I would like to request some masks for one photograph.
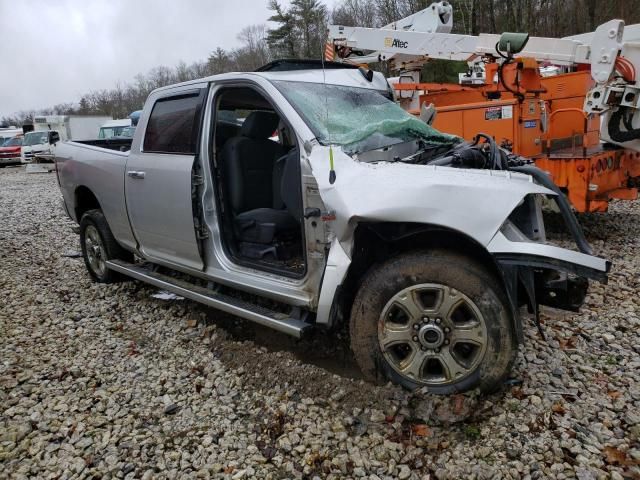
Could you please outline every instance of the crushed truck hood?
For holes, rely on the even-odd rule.
[[[552,191],[533,182],[530,176],[506,171],[478,170],[396,163],[362,163],[354,160],[338,147],[333,149],[336,180],[334,184],[329,184],[329,147],[315,145],[308,157],[323,200],[327,208],[335,212],[336,219],[331,225],[340,242],[350,242],[352,233],[359,221],[383,221],[424,223],[454,229],[467,235],[486,247],[510,214],[527,194],[556,195]]]

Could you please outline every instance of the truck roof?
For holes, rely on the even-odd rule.
[[[131,126],[132,122],[131,119],[117,119],[113,120],[110,120],[104,123],[101,127],[102,128],[115,127],[124,127]]]
[[[329,85],[337,85],[371,89],[382,91],[387,91],[389,88],[388,84],[382,73],[378,72],[372,72],[373,76],[372,81],[367,80],[361,71],[356,68],[346,68],[342,69],[334,68],[325,69],[324,71],[320,68],[288,70],[281,71],[279,70],[252,72],[234,72],[215,75],[168,86],[159,88],[155,91],[160,91],[170,89],[175,87],[206,82],[212,82],[228,80],[253,79],[257,77],[261,77],[270,81],[293,81],[311,83],[325,83]]]

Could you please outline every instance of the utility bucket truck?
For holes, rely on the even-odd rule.
[[[411,16],[378,29],[332,25],[329,29],[329,58],[333,59],[334,54],[343,61],[361,65],[386,60],[397,76],[392,82],[400,103],[406,110],[430,122],[438,129],[472,141],[480,131],[492,137],[500,148],[533,159],[538,167],[547,172],[579,212],[606,211],[610,199],[636,199],[640,183],[640,84],[638,76],[640,66],[640,25],[625,26],[623,20],[612,20],[600,26],[592,33],[563,38],[530,37],[525,34],[481,34],[477,36],[452,34],[452,6],[446,2],[438,2]],[[460,74],[459,84],[420,83],[420,70],[429,59],[463,60],[469,63],[469,73]]]

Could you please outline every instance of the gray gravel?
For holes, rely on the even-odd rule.
[[[345,346],[346,339],[318,335],[302,344],[184,300],[163,301],[152,297],[154,289],[132,282],[109,286],[92,284],[77,253],[80,245],[60,207],[58,186],[53,174],[26,175],[22,169],[1,169],[0,180],[0,478],[359,478],[442,479],[577,478],[582,480],[640,478],[640,309],[639,250],[640,202],[614,202],[609,214],[581,216],[593,247],[615,263],[608,286],[592,285],[587,305],[579,315],[545,310],[543,317],[548,338],[544,342],[529,323],[526,328],[526,344],[519,355],[511,383],[499,394],[479,399],[472,395],[437,399],[420,392],[410,394],[394,386],[375,387],[361,381]]]

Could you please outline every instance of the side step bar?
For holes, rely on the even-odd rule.
[[[217,293],[207,289],[176,278],[150,271],[142,267],[118,260],[107,261],[107,267],[112,270],[170,292],[189,299],[274,329],[298,338],[302,337],[304,332],[311,328],[311,324],[306,323],[301,320],[289,317],[285,314],[278,312],[226,295]]]

